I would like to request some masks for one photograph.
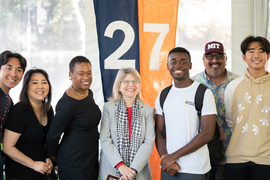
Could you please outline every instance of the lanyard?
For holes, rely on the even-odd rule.
[[[2,129],[3,123],[3,121],[5,117],[7,110],[8,104],[10,97],[8,93],[7,95],[7,100],[5,110],[3,116],[2,115],[1,100],[1,94],[0,97],[0,111],[1,123],[1,127],[0,132],[2,135],[3,127]]]

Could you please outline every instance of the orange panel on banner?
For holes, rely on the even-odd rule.
[[[178,4],[178,0],[172,0],[168,1],[162,0],[138,0],[139,20],[140,63],[140,72],[142,80],[142,92],[145,103],[153,107],[155,106],[155,101],[158,94],[162,89],[171,84],[172,79],[167,69],[167,55],[170,50],[175,47],[176,36],[177,20]],[[160,180],[160,159],[155,146],[150,159],[152,174],[154,180]]]

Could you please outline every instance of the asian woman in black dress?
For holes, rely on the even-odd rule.
[[[51,87],[48,75],[43,69],[32,69],[26,72],[23,83],[22,90],[20,94],[20,100],[10,111],[5,128],[3,142],[4,152],[7,156],[6,167],[6,180],[12,180],[16,179],[25,180],[43,180],[43,173],[50,173],[53,166],[51,160],[46,156],[45,145],[45,136],[50,126],[53,116],[53,111],[50,104],[51,100]]]
[[[70,68],[69,77],[72,82],[71,86],[67,89],[62,97],[58,102],[56,108],[56,113],[49,131],[47,135],[47,145],[48,153],[52,158],[56,160],[58,166],[59,178],[61,180],[90,180],[88,179],[94,180],[98,179],[98,131],[97,127],[101,118],[101,113],[98,106],[95,104],[92,91],[89,89],[92,82],[92,69],[90,61],[86,58],[82,56],[77,56],[70,61],[69,68]],[[58,143],[63,132],[64,134],[60,143]]]

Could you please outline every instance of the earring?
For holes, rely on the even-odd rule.
[[[73,80],[71,79],[73,78],[69,77],[70,80]]]

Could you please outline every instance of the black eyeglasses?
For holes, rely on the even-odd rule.
[[[214,55],[210,54],[209,55],[205,55],[206,59],[209,60],[213,60],[214,58],[215,56],[216,58],[216,59],[220,60],[224,59],[225,55],[223,54],[218,54]]]

